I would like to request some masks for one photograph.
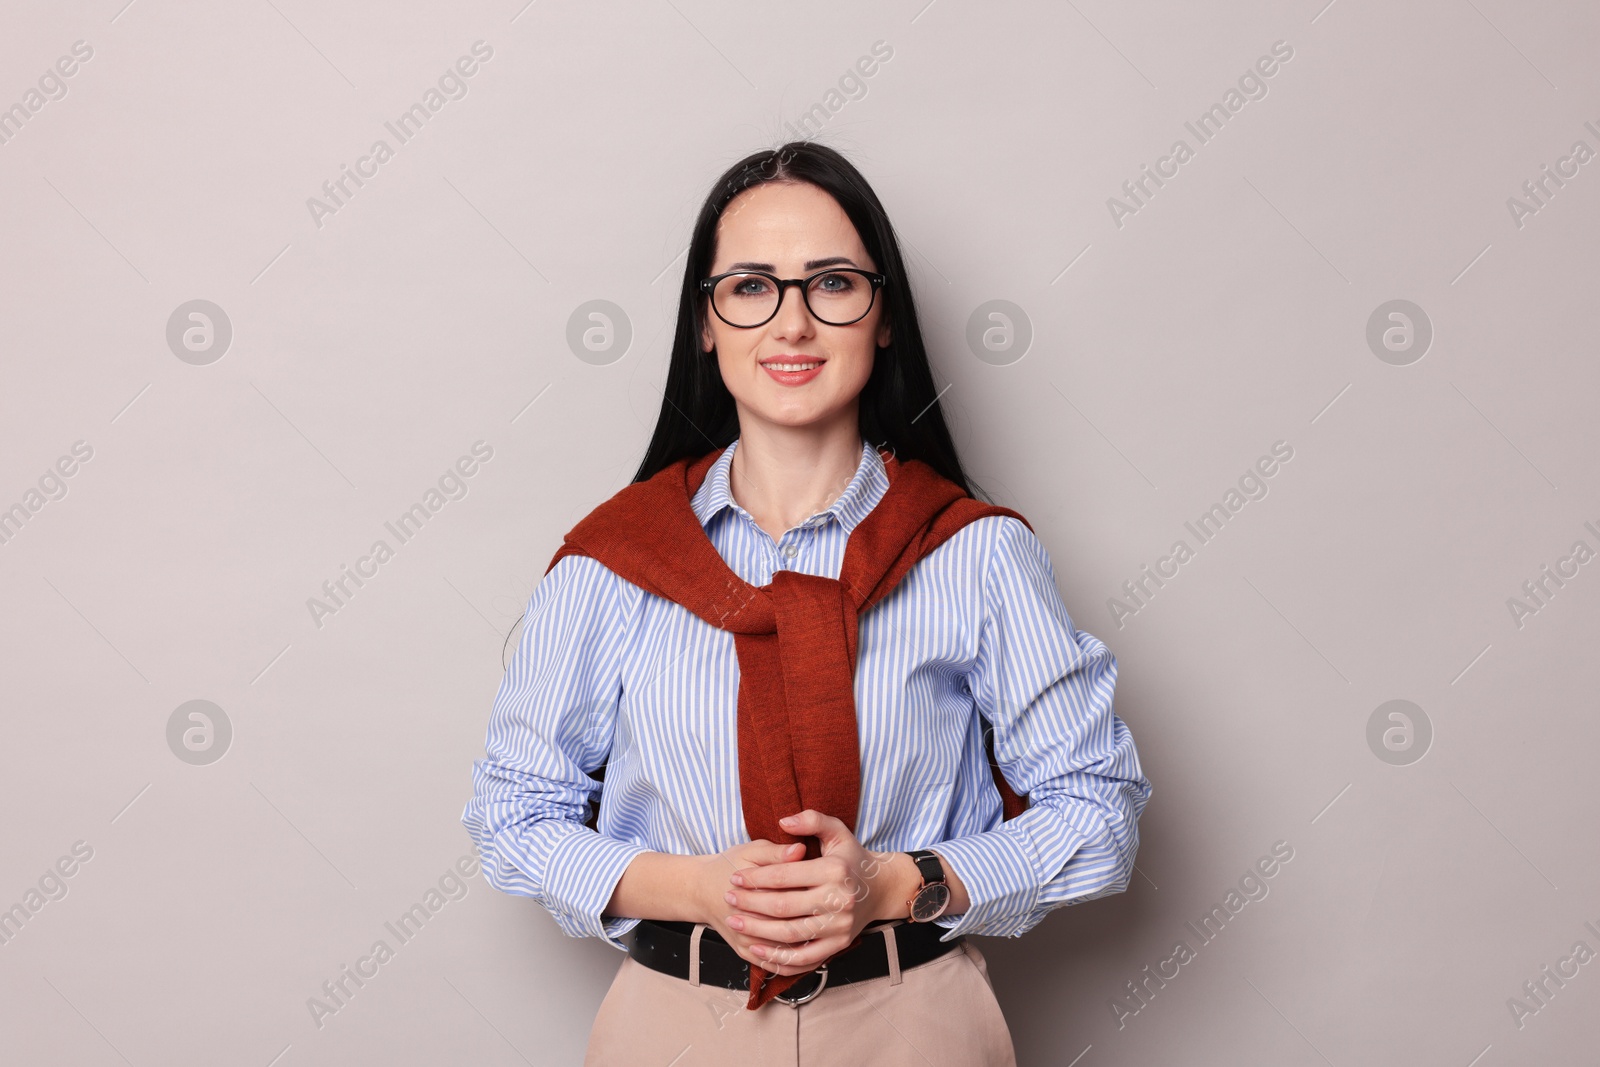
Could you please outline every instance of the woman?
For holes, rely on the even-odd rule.
[[[1019,936],[1053,908],[1125,890],[1138,844],[1137,823],[1151,792],[1128,729],[1111,708],[1117,663],[1104,644],[1071,624],[1045,550],[1019,513],[974,498],[942,417],[904,265],[884,208],[857,169],[830,148],[799,141],[743,159],[716,183],[692,234],[663,406],[636,478],[572,529],[532,595],[519,648],[499,692],[463,820],[477,841],[490,885],[539,900],[568,935],[599,937],[627,953],[591,1028],[588,1064],[1011,1064],[1015,1053],[973,934]]]

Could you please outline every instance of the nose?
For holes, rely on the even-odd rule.
[[[793,283],[780,286],[780,304],[770,324],[779,336],[788,337],[809,330],[812,325],[813,318],[804,298],[803,283]],[[790,300],[791,290],[794,299]]]

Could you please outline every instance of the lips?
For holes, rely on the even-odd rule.
[[[815,380],[820,374],[826,360],[794,354],[786,354],[761,361],[760,365],[771,380],[781,386],[790,388],[801,387]]]

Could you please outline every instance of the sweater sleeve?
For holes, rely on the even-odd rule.
[[[1075,627],[1060,596],[1048,552],[1023,522],[1003,516],[984,580],[984,613],[975,661],[965,681],[988,730],[992,729],[996,758],[1007,781],[1030,802],[1027,811],[992,828],[930,846],[958,873],[973,903],[967,912],[934,920],[947,928],[944,941],[965,933],[1016,937],[1032,928],[1052,909],[1126,890],[1139,843],[1137,822],[1151,794],[1130,731],[1112,709],[1117,667],[1115,657],[1099,639]]]
[[[611,749],[619,700],[623,629],[615,621],[627,617],[631,587],[589,556],[565,556],[541,578],[529,601],[524,631],[492,705],[484,757],[472,766],[473,793],[460,818],[477,844],[486,881],[500,891],[537,899],[567,936],[598,936],[620,950],[627,948],[619,938],[639,920],[601,916],[628,863],[646,847],[606,836],[585,825],[602,785],[589,775],[605,761]]]

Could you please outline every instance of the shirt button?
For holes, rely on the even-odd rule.
[[[785,547],[782,551],[784,556],[790,559],[794,559],[797,556],[798,550],[796,546],[792,544]]]

